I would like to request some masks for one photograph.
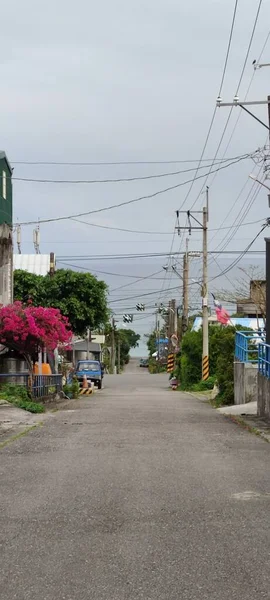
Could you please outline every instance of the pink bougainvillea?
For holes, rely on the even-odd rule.
[[[27,354],[33,359],[39,351],[45,349],[52,352],[57,346],[67,345],[71,342],[72,334],[68,320],[58,309],[51,308],[37,307],[29,304],[25,307],[20,301],[0,308],[0,342],[9,348],[14,349],[23,354]]]

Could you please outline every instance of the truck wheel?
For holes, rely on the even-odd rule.
[[[98,389],[102,389],[102,381],[98,381],[97,385]]]

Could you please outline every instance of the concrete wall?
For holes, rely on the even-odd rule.
[[[270,419],[270,379],[266,378],[262,374],[258,373],[258,399],[257,412],[258,416],[263,417]]]
[[[234,404],[242,404],[257,400],[258,391],[257,386],[258,366],[255,364],[238,362],[234,362]]]

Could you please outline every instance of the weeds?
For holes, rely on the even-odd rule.
[[[41,413],[45,412],[44,406],[31,400],[28,394],[27,389],[22,386],[13,384],[6,384],[0,387],[0,399],[6,400],[10,403],[17,407],[32,413]]]

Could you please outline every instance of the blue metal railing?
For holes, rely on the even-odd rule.
[[[268,378],[270,378],[270,345],[269,345],[265,343],[260,343],[258,347],[258,365],[259,373]]]
[[[248,363],[258,363],[258,352],[259,344],[265,341],[265,333],[258,331],[237,331],[235,335],[235,357],[238,361]]]
[[[49,375],[34,375],[32,385],[32,395],[36,398],[40,398],[47,397],[62,391],[62,375],[56,374]]]
[[[45,398],[53,395],[62,391],[62,374],[40,375],[34,375],[32,378],[32,383],[28,372],[24,373],[0,373],[0,386],[7,383],[12,384],[21,385],[28,389],[31,395],[35,398]]]

